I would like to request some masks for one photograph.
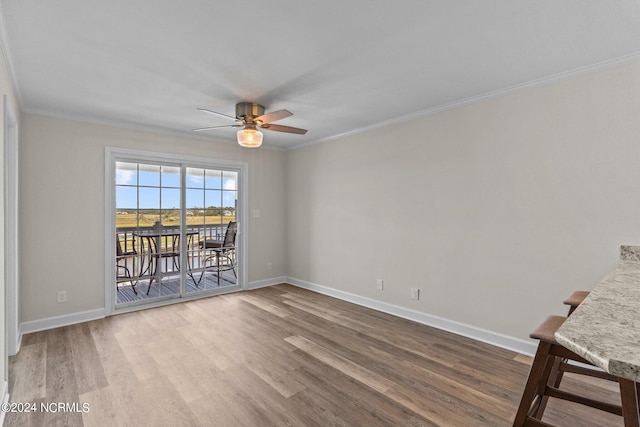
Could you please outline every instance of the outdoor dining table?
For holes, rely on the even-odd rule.
[[[160,284],[163,273],[160,261],[163,258],[173,258],[174,267],[179,270],[181,265],[176,260],[180,255],[180,242],[181,230],[177,228],[164,227],[160,229],[156,226],[152,229],[140,230],[133,232],[133,236],[140,239],[142,251],[144,256],[148,257],[148,262],[147,267],[141,275],[148,271],[150,278],[147,293],[148,295],[152,283],[155,279]],[[193,236],[199,235],[199,230],[186,230],[185,233],[189,243],[193,241]],[[187,257],[187,271],[191,276],[191,265]],[[170,240],[170,246],[166,246]],[[165,242],[163,249],[163,238]]]

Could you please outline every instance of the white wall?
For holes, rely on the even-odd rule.
[[[104,293],[104,225],[105,217],[104,194],[104,166],[105,146],[109,146],[156,152],[247,162],[249,166],[249,211],[260,209],[260,218],[248,217],[248,281],[253,282],[285,275],[284,250],[284,152],[265,149],[254,150],[244,149],[232,143],[155,133],[63,119],[23,113],[20,159],[21,271],[21,323],[105,308]],[[56,304],[57,290],[68,290],[68,303]],[[273,271],[266,271],[266,262],[273,263]]]
[[[287,270],[290,277],[523,339],[548,315],[567,313],[560,302],[575,289],[592,289],[616,263],[620,244],[640,244],[640,64],[631,64],[518,92],[403,123],[287,152]],[[411,287],[421,288],[420,301],[409,299]],[[384,279],[384,291],[376,290],[376,278]]]

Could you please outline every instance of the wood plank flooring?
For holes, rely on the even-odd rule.
[[[38,404],[36,413],[6,413],[5,426],[375,426],[510,426],[529,370],[530,358],[505,350],[288,285],[280,285],[246,292],[236,293],[127,314],[23,336],[21,351],[9,361],[11,402]],[[544,419],[560,426],[622,426],[622,418],[575,405],[551,400]],[[593,379],[583,380],[568,374],[562,385],[616,402],[618,397],[615,385]],[[77,403],[78,410],[43,413],[38,409],[41,402]]]

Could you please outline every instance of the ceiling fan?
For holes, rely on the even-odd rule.
[[[292,113],[285,109],[275,111],[265,114],[265,108],[261,105],[249,102],[241,102],[236,105],[236,117],[231,116],[202,108],[198,108],[198,110],[233,120],[237,123],[230,125],[224,125],[193,129],[196,132],[205,131],[218,128],[227,127],[237,127],[242,129],[237,132],[237,139],[240,146],[256,148],[262,144],[263,135],[258,129],[264,129],[274,131],[304,135],[308,131],[305,129],[275,124],[271,123],[293,115]]]

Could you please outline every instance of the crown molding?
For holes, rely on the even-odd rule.
[[[470,97],[464,98],[416,112],[376,123],[375,125],[367,126],[313,141],[308,142],[288,149],[293,150],[302,148],[317,144],[340,139],[350,136],[428,116],[474,104],[515,93],[524,90],[535,88],[552,84],[565,80],[613,68],[631,63],[640,61],[640,51],[630,54],[562,72],[552,75],[511,86],[501,89]]]

